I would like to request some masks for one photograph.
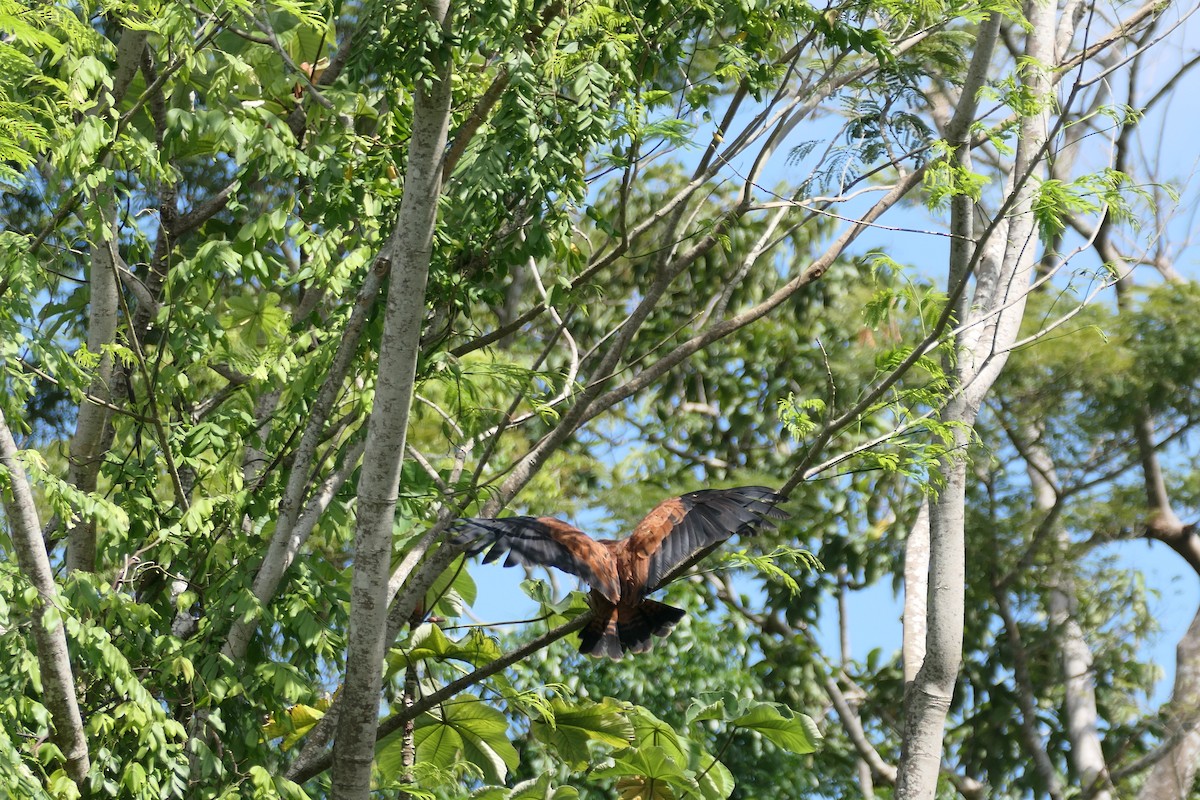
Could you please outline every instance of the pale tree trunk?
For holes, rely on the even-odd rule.
[[[1164,756],[1154,763],[1138,795],[1139,800],[1187,800],[1196,796],[1192,791],[1200,765],[1200,726],[1196,723],[1200,715],[1200,612],[1198,612],[1177,646],[1176,670],[1170,704],[1173,713],[1167,732],[1170,743]]]
[[[92,243],[89,276],[90,291],[87,348],[90,353],[97,354],[114,343],[118,321],[119,290],[117,271],[120,260],[117,253],[115,211],[105,211],[104,240]],[[109,408],[86,399],[79,406],[74,434],[71,438],[67,481],[82,491],[91,493],[97,490],[99,472],[107,448]],[[77,518],[68,522],[66,566],[68,570],[94,571],[96,566],[96,533],[94,519]],[[114,360],[111,354],[104,352],[88,390],[88,396],[104,403],[111,400],[114,375]]]
[[[66,772],[81,788],[90,764],[86,738],[76,696],[63,620],[48,613],[57,606],[58,591],[42,536],[34,498],[23,467],[17,458],[17,447],[2,413],[0,413],[0,463],[5,473],[0,488],[9,531],[16,552],[18,565],[23,575],[38,592],[32,623],[45,705],[50,712],[53,726],[53,739],[66,758]]]
[[[930,509],[930,544],[925,658],[905,692],[903,737],[896,792],[898,800],[935,797],[946,718],[961,664],[965,593],[965,491],[967,475],[965,452],[979,408],[1007,359],[1007,349],[1017,339],[1037,249],[1031,208],[1034,195],[1034,178],[1047,137],[1048,108],[1023,119],[1014,162],[1013,194],[1004,210],[1008,217],[997,224],[990,240],[975,244],[972,229],[973,205],[967,197],[957,197],[952,204],[950,282],[951,297],[959,296],[959,285],[973,272],[977,281],[971,308],[960,307],[964,325],[956,343],[955,395],[941,412],[941,420],[952,425],[952,454],[941,465],[946,482]],[[976,109],[976,94],[987,72],[998,30],[995,14],[982,25],[960,101],[946,132],[960,166],[970,170],[969,131]],[[1033,97],[1049,98],[1052,88],[1045,66],[1052,62],[1055,34],[1055,5],[1037,2],[1031,5],[1026,54],[1031,60],[1024,78]],[[998,246],[999,233],[1006,233],[1003,249]]]
[[[1086,794],[1096,800],[1111,800],[1107,766],[1101,745],[1092,655],[1077,619],[1075,586],[1068,553],[1070,543],[1066,531],[1056,523],[1053,529],[1060,561],[1050,583],[1048,603],[1051,627],[1058,644],[1064,685],[1066,725],[1071,760]],[[1033,492],[1035,508],[1045,513],[1051,513],[1057,501],[1055,464],[1041,444],[1037,430],[1026,432],[1025,454],[1028,461],[1027,472]]]
[[[945,721],[950,705],[961,659],[964,618],[965,554],[963,540],[965,509],[965,461],[960,457],[943,464],[947,480],[930,512],[930,538],[925,655],[915,677],[907,684],[904,699],[904,720],[901,759],[898,768],[896,798],[934,798],[940,766]],[[964,448],[970,436],[955,429],[955,444]],[[962,408],[953,408],[957,420],[975,416]]]
[[[118,253],[115,198],[97,193],[92,195],[92,203],[101,209],[104,220],[102,240],[91,243],[89,282],[90,293],[87,344],[89,352],[97,354],[115,342],[120,302],[118,269],[124,265]],[[80,404],[69,452],[68,482],[84,492],[96,492],[100,468],[111,439],[110,411],[102,405],[85,400]],[[111,94],[103,95],[88,114],[101,115],[121,102],[140,66],[149,32],[126,27],[116,43],[116,61],[112,75]],[[67,520],[67,542],[66,565],[68,570],[94,571],[96,567],[96,533],[94,519]],[[116,371],[112,355],[104,354],[87,393],[100,402],[109,402],[113,396],[113,383]]]
[[[902,652],[904,681],[906,686],[914,680],[924,659],[927,627],[927,594],[929,571],[930,525],[929,518],[929,502],[927,497],[921,504],[916,518],[906,537],[905,548],[904,577],[903,637]]]
[[[444,43],[428,53],[435,73],[418,82],[414,98],[412,128],[402,202],[395,227],[379,256],[392,264],[373,406],[368,425],[366,450],[358,486],[357,515],[346,675],[334,749],[332,796],[341,800],[364,800],[368,797],[377,731],[386,628],[393,521],[425,305],[424,301],[450,115],[451,62]],[[426,7],[433,21],[447,27],[449,0],[430,0]]]

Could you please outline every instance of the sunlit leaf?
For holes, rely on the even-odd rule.
[[[620,748],[628,746],[634,735],[634,729],[623,707],[613,700],[607,699],[598,703],[584,700],[568,701],[555,697],[550,704],[552,715],[533,722],[531,728],[533,734],[540,740],[555,748],[561,758],[569,763],[580,765],[588,763],[591,757],[589,743],[596,742],[611,748]]]
[[[817,743],[822,738],[813,720],[805,715],[796,714],[785,708],[780,709],[768,704],[759,704],[743,715],[733,720],[731,724],[756,731],[775,744],[784,749],[797,754],[807,754],[815,751]]]

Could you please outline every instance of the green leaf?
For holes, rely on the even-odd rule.
[[[795,714],[785,707],[781,710],[769,704],[764,703],[756,706],[747,713],[732,721],[732,725],[756,731],[775,744],[784,749],[797,754],[805,754],[815,752],[816,744],[822,737],[812,719],[802,714]]]
[[[553,786],[550,773],[544,772],[537,778],[516,784],[507,796],[507,800],[576,800],[579,796],[578,790],[569,786]],[[480,798],[473,798],[473,800],[483,800]]]
[[[534,736],[552,747],[563,761],[581,768],[592,759],[588,746],[590,742],[597,742],[613,748],[627,747],[634,738],[634,727],[626,715],[625,710],[616,700],[608,699],[598,703],[584,700],[571,702],[555,697],[550,702],[551,715],[532,723],[531,729]]]
[[[741,550],[723,553],[721,560],[735,567],[751,567],[768,581],[782,584],[793,597],[801,593],[801,586],[790,573],[778,565],[776,561],[784,561],[809,570],[823,569],[823,565],[810,551],[786,545],[778,545],[770,553],[757,555]]]
[[[731,692],[707,692],[699,694],[685,713],[685,721],[689,724],[696,721],[715,720],[728,720],[732,718],[741,716],[746,713],[750,701]]]
[[[65,758],[59,747],[55,744],[51,742],[42,742],[37,749],[37,761],[44,766],[54,763],[61,763],[65,762]]]
[[[705,800],[725,800],[732,794],[735,784],[735,780],[731,771],[722,763],[706,753],[700,758],[704,766],[697,774],[697,781],[701,794]]]
[[[630,716],[634,727],[636,739],[639,746],[651,746],[660,747],[673,758],[681,762],[687,762],[687,753],[675,729],[658,718],[645,708],[638,706],[633,709]]]
[[[476,585],[470,574],[464,567],[464,558],[460,555],[450,565],[433,583],[425,597],[425,608],[432,613],[447,617],[456,617],[462,614],[463,606],[472,606],[476,600],[477,592]]]
[[[630,750],[615,757],[613,765],[594,771],[598,777],[617,777],[618,794],[623,800],[671,800],[677,796],[675,790],[686,791],[698,789],[697,784],[663,747],[649,746]]]
[[[488,779],[502,783],[510,770],[519,764],[519,755],[508,739],[508,721],[502,713],[479,700],[460,700],[423,715],[414,722],[414,739],[417,760],[439,768],[449,768],[461,760],[465,760],[479,767]],[[386,779],[393,780],[400,776],[402,768],[403,734],[397,733],[382,742],[377,755],[377,762]]]
[[[307,734],[323,717],[325,712],[323,709],[298,703],[286,711],[286,716],[273,718],[263,727],[263,736],[268,739],[283,737],[280,747],[283,751],[288,749]]]
[[[472,629],[467,635],[456,641],[450,640],[438,626],[431,623],[422,623],[411,635],[406,649],[394,649],[387,658],[392,671],[398,671],[409,664],[430,660],[442,661],[453,660],[464,661],[476,666],[489,663],[502,655],[498,642],[478,628]]]
[[[140,795],[146,787],[147,773],[145,768],[137,762],[134,762],[126,765],[122,773],[120,784],[133,795]]]

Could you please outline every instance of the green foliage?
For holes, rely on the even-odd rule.
[[[211,13],[192,4],[149,2],[55,4],[0,0],[0,404],[34,488],[58,595],[46,619],[66,632],[92,765],[82,789],[68,779],[31,640],[38,592],[15,567],[9,519],[0,528],[0,775],[11,793],[32,797],[328,797],[327,775],[298,786],[284,777],[337,697],[345,667],[359,466],[384,335],[382,298],[356,298],[394,226],[416,128],[412,98],[429,84],[435,54],[453,61],[451,136],[434,240],[391,564],[398,568],[440,514],[477,513],[567,420],[589,420],[557,443],[512,505],[514,513],[609,514],[622,533],[661,497],[703,486],[784,482],[802,458],[826,468],[792,492],[793,521],[743,542],[706,567],[731,576],[732,598],[699,577],[669,591],[693,613],[651,652],[618,664],[586,663],[560,643],[452,698],[378,744],[376,788],[422,798],[705,797],[834,796],[851,792],[856,756],[843,734],[796,711],[826,708],[825,679],[835,669],[810,636],[835,591],[877,585],[898,572],[907,522],[949,458],[1005,456],[994,418],[979,439],[936,418],[954,388],[953,340],[926,341],[948,298],[887,256],[841,259],[748,327],[731,326],[793,282],[845,228],[834,196],[878,189],[898,172],[923,167],[929,207],[960,195],[987,202],[993,177],[959,170],[935,132],[927,98],[961,81],[977,25],[988,12],[1019,18],[1018,4],[883,0],[817,8],[806,2],[524,4],[489,0],[456,9],[445,31],[417,3],[230,2]],[[1087,453],[1122,453],[1139,402],[1181,437],[1197,419],[1196,290],[1167,286],[1125,295],[1120,311],[1090,306],[1060,335],[1015,354],[1000,413],[1019,407],[1060,462],[1113,470]],[[434,580],[382,664],[389,712],[501,657],[507,645],[477,627],[458,635],[453,620],[490,602],[461,557]],[[990,588],[976,585],[954,753],[1005,792],[1037,793],[1026,777],[999,774],[1018,759],[1010,643],[996,633]],[[1104,722],[1143,749],[1135,706],[1155,671],[1134,648],[1154,629],[1145,587],[1101,558],[1079,558],[1076,575],[1106,595],[1081,614],[1094,636]],[[991,510],[972,524],[996,538],[972,543],[1006,569],[1029,568],[1013,588],[1041,684],[1054,686],[1042,579],[1076,555],[1032,548],[1026,487],[1008,470],[982,493]],[[1153,207],[1147,186],[1108,170],[1040,185],[1035,213],[1046,239],[1062,234],[1067,216],[1099,212],[1130,228]],[[1139,522],[1138,489],[1118,480],[1079,497],[1062,519],[1075,543],[1119,537]],[[885,758],[895,761],[895,715],[903,688],[896,662],[880,654],[838,667],[866,688],[861,708]],[[761,142],[786,103],[789,127],[819,123],[781,147],[793,157],[739,186],[748,151],[725,160],[744,120]],[[266,601],[256,596],[292,477],[302,477],[296,557]],[[112,247],[121,279],[115,338],[91,343],[99,249]],[[538,607],[529,635],[584,614],[587,598],[530,575],[523,587]],[[348,362],[307,463],[298,451],[321,391],[339,358]],[[110,411],[95,453],[77,453],[75,422],[84,403]],[[1045,108],[1015,73],[984,90],[1022,114]],[[64,572],[75,530],[96,530],[95,571]],[[909,361],[908,372],[835,431],[830,425]],[[244,655],[226,652],[229,630],[250,620],[256,628]],[[1042,321],[1062,316],[1075,296],[1031,300]],[[1002,155],[1014,126],[974,128]],[[1063,698],[1053,689],[1039,707],[1051,727]],[[1097,109],[1116,125],[1134,121],[1130,108]],[[578,405],[628,386],[609,408]],[[1171,486],[1200,496],[1190,473]],[[96,465],[94,485],[76,477]]]
[[[679,734],[644,708],[633,708],[635,746],[613,753],[611,765],[594,771],[599,778],[616,778],[616,790],[622,798],[670,798],[696,792],[706,800],[723,800],[733,792],[734,778],[716,758],[697,749],[697,742]],[[768,704],[737,704],[746,712],[736,716],[722,712],[726,710],[721,701],[709,702],[701,699],[704,710],[693,719],[723,721],[730,737],[740,729],[754,731],[786,750],[799,754],[811,753],[820,737],[812,720],[784,709],[783,713]]]
[[[0,88],[0,188],[10,190],[23,183],[25,170],[43,153],[50,149],[59,124],[72,107],[79,109],[82,99],[71,85],[56,75],[43,70],[40,63],[47,57],[57,60],[66,56],[74,45],[86,46],[95,40],[92,31],[79,21],[71,10],[58,6],[26,3],[21,0],[4,0],[0,5],[0,69],[6,77]]]
[[[1119,221],[1129,222],[1136,228],[1140,222],[1135,207],[1139,202],[1153,210],[1153,197],[1147,188],[1134,184],[1129,176],[1112,169],[1107,169],[1102,172],[1083,176],[1070,183],[1055,179],[1044,180],[1039,185],[1033,208],[1043,239],[1051,242],[1062,233],[1070,215],[1103,211]]]
[[[583,770],[592,761],[591,743],[595,742],[610,749],[627,747],[633,737],[634,729],[622,706],[610,699],[597,703],[575,701],[571,704],[555,696],[551,701],[549,712],[543,719],[532,722],[531,732],[539,741],[554,749],[573,771]]]
[[[501,787],[488,787],[474,792],[471,796],[472,800],[575,800],[581,796],[578,790],[570,786],[557,786],[553,784],[548,774],[544,774],[538,778],[519,782],[511,790]]]
[[[785,398],[778,400],[778,413],[780,421],[791,436],[798,440],[803,440],[818,430],[817,416],[822,414],[827,410],[826,402],[819,398],[809,398],[798,401],[794,394],[790,394]]]
[[[417,759],[436,768],[447,768],[467,762],[476,767],[486,780],[503,782],[509,770],[518,764],[518,754],[509,741],[507,733],[508,724],[503,714],[482,702],[459,701],[422,716],[416,720],[414,737]],[[400,772],[398,757],[403,746],[403,737],[397,736],[391,742],[383,741],[377,756],[378,768],[386,775]]]
[[[753,554],[743,550],[722,553],[721,561],[733,567],[749,567],[769,581],[778,582],[794,594],[799,594],[800,586],[789,571],[779,565],[781,561],[804,570],[820,570],[824,568],[818,558],[807,550],[783,545],[779,545],[769,552],[758,554]]]
[[[950,199],[957,196],[965,196],[977,201],[981,198],[983,190],[988,182],[987,176],[969,171],[955,161],[950,144],[939,141],[931,148],[934,156],[923,177],[923,187],[927,194],[927,203],[930,208],[943,210],[948,208]]]

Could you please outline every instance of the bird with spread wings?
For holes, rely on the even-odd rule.
[[[471,557],[491,547],[483,561],[492,563],[507,551],[505,566],[551,566],[578,576],[589,584],[593,619],[581,632],[580,652],[592,656],[620,659],[625,652],[640,653],[650,649],[653,636],[665,636],[685,615],[684,610],[647,598],[735,534],[746,536],[789,516],[775,506],[783,499],[768,487],[752,486],[727,489],[700,490],[662,501],[639,523],[628,537],[620,540],[597,540],[564,521],[549,517],[518,516],[499,519],[461,519],[452,542]]]

